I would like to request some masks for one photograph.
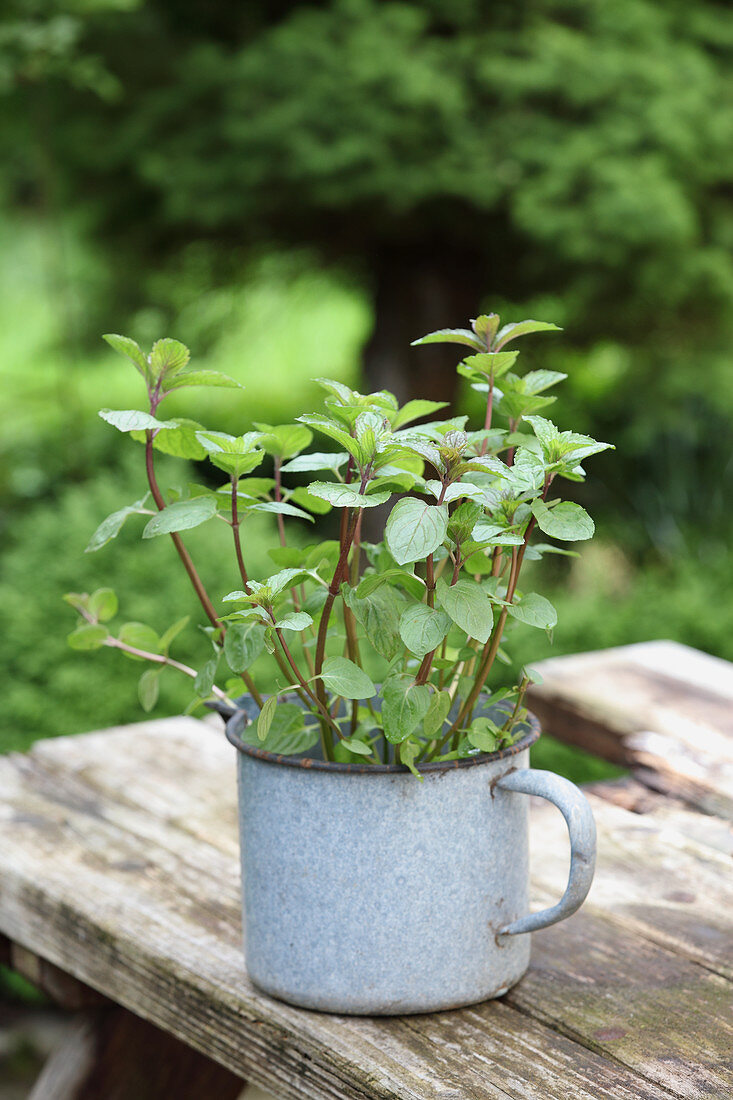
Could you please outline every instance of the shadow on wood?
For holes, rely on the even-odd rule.
[[[227,1070],[164,1032],[123,1009],[105,1009],[79,1014],[66,1043],[48,1060],[28,1100],[165,1100],[199,1100],[210,1097],[219,1100],[237,1100],[246,1084]]]

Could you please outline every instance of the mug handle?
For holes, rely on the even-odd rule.
[[[549,926],[573,914],[583,903],[589,891],[594,873],[596,854],[596,828],[590,804],[580,790],[570,781],[552,772],[528,768],[509,772],[498,781],[496,786],[504,790],[543,797],[560,809],[568,827],[571,850],[571,861],[567,887],[561,899],[555,906],[522,917],[501,929],[499,935],[512,935],[530,932]]]

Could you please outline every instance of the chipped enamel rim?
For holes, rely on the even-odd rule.
[[[239,752],[266,763],[309,770],[346,774],[409,774],[409,769],[404,765],[347,763],[317,760],[312,758],[272,753],[247,744],[241,739],[240,732],[243,720],[246,716],[243,711],[237,711],[226,724],[226,737]],[[527,749],[539,739],[541,731],[539,720],[530,711],[526,720],[529,728],[518,741],[507,747],[488,754],[481,754],[456,760],[433,762],[418,765],[420,773],[439,773],[491,763],[517,754]]]

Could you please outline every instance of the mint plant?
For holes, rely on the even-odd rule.
[[[483,427],[471,430],[465,416],[430,420],[444,405],[418,398],[401,407],[389,391],[362,394],[339,382],[323,378],[323,411],[303,415],[292,425],[255,424],[239,437],[213,431],[190,419],[163,419],[159,411],[168,394],[190,386],[239,386],[221,373],[190,368],[188,348],[171,338],[158,341],[147,356],[130,338],[109,334],[104,339],[139,370],[147,391],[147,410],[101,410],[102,419],[144,445],[148,494],[108,516],[90,538],[88,552],[102,549],[132,516],[146,516],[142,539],[170,536],[206,616],[211,655],[199,670],[175,660],[169,651],[189,619],[178,619],[161,637],[147,624],[129,622],[112,631],[118,603],[111,589],[65,596],[83,620],[68,638],[75,649],[115,648],[147,664],[138,689],[144,709],[155,706],[159,677],[168,667],[192,678],[196,702],[216,700],[230,707],[242,689],[255,701],[259,716],[243,733],[250,743],[276,753],[303,753],[319,745],[324,760],[403,764],[419,775],[419,765],[493,751],[513,742],[525,718],[524,698],[531,674],[525,671],[513,688],[491,689],[490,676],[496,661],[510,660],[501,643],[514,620],[552,632],[557,612],[545,597],[520,586],[523,563],[550,553],[570,553],[560,544],[591,538],[595,524],[582,506],[549,493],[558,480],[582,481],[584,460],[610,445],[558,428],[543,415],[555,398],[547,392],[567,376],[552,370],[517,371],[516,339],[558,327],[532,320],[500,326],[498,315],[477,317],[467,329],[440,329],[413,343],[450,342],[464,347],[458,371],[486,399]],[[236,585],[216,602],[206,589],[181,533],[209,522],[224,522],[231,530]],[[155,468],[156,451],[212,464],[218,487],[190,483],[187,492],[161,490]],[[257,579],[247,569],[247,520],[258,511],[275,514],[279,543],[268,551],[275,571]],[[309,542],[302,533],[317,515],[333,511],[338,514],[338,537]],[[390,505],[381,542],[362,538],[364,511]],[[256,686],[260,675],[276,689],[266,696]],[[267,459],[272,476],[252,476]],[[309,451],[315,433],[325,450]],[[313,479],[306,485],[290,483],[303,475]]]

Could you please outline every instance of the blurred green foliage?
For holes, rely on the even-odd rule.
[[[95,559],[80,554],[91,532],[107,511],[141,494],[134,443],[122,454],[117,436],[95,418],[97,407],[135,405],[140,387],[98,340],[99,331],[128,331],[144,344],[167,332],[191,345],[199,360],[245,382],[245,397],[207,396],[192,413],[225,431],[255,419],[283,421],[318,399],[309,377],[325,374],[356,382],[365,345],[367,371],[376,377],[369,333],[392,319],[381,345],[394,349],[378,380],[397,389],[431,379],[406,344],[428,327],[459,322],[471,309],[554,318],[567,328],[558,346],[537,348],[535,363],[570,373],[555,419],[618,445],[612,457],[601,456],[580,496],[600,521],[600,540],[547,575],[560,613],[554,653],[668,635],[731,658],[730,545],[733,290],[733,9],[721,0],[617,0],[612,6],[578,0],[326,1],[310,4],[175,0],[8,0],[0,24],[0,366],[4,398],[0,469],[0,677],[4,698],[0,747],[20,746],[32,737],[139,718],[134,685],[139,668],[112,655],[85,657],[64,648],[73,617],[59,593],[110,582],[131,597],[125,613],[165,624],[192,606],[169,545],[138,546],[133,530]],[[196,545],[207,578],[231,569],[224,547]],[[188,695],[164,677],[162,711],[180,709]],[[469,304],[455,315],[451,289],[458,283]],[[528,632],[526,659],[544,655]],[[263,562],[268,530],[257,532]]]

